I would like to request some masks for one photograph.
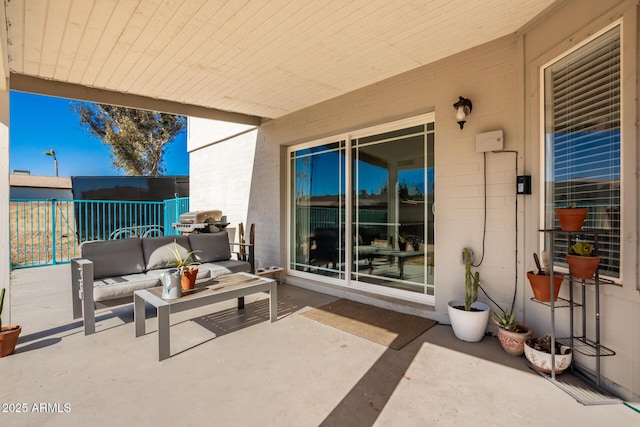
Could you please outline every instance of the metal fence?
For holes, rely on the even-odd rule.
[[[70,262],[71,258],[79,256],[79,246],[84,241],[156,236],[177,234],[170,224],[179,221],[179,215],[189,210],[189,198],[178,198],[157,202],[122,201],[102,200],[38,200],[10,199],[10,268],[21,268],[66,263]]]

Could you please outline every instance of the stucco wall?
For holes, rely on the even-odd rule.
[[[517,37],[512,35],[424,67],[414,70],[277,120],[261,128],[267,145],[291,145],[424,113],[434,110],[436,117],[435,171],[436,201],[436,313],[445,314],[448,301],[464,294],[464,273],[461,255],[463,247],[471,247],[478,256],[482,253],[484,205],[483,198],[483,154],[475,152],[475,137],[477,133],[504,129],[507,150],[522,150],[522,123],[518,111],[522,102],[522,94],[518,84],[520,74]],[[510,303],[515,283],[515,153],[487,153],[487,231],[483,264],[479,270],[486,288],[493,298],[505,306]],[[471,98],[474,109],[462,131],[454,119],[452,105],[459,96]],[[279,207],[284,213],[286,208],[284,201]]]

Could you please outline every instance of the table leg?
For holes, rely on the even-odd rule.
[[[168,305],[166,306],[161,306],[157,308],[158,333],[159,347],[159,362],[170,357],[170,345],[169,316],[170,310]]]
[[[237,308],[240,309],[244,309],[245,304],[244,297],[239,297],[237,300]]]
[[[146,318],[145,305],[145,301],[139,296],[134,294],[134,312],[135,332],[135,336],[139,337],[145,334],[145,324]]]
[[[403,280],[404,278],[404,258],[402,257],[398,257],[398,261],[400,273],[400,279]]]
[[[275,322],[277,319],[277,283],[278,282],[274,281],[271,283],[269,295],[270,313],[270,322]]]

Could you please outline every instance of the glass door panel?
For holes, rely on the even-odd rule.
[[[422,125],[352,140],[353,166],[353,219],[352,278],[361,282],[430,295],[434,295],[433,276],[433,162],[434,124]]]
[[[290,269],[343,279],[345,266],[344,235],[345,223],[345,141],[332,143],[295,151],[291,153],[291,219]]]

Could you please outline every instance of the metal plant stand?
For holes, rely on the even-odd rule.
[[[556,301],[542,302],[531,297],[532,301],[550,306],[552,367],[551,374],[543,374],[548,379],[581,403],[587,405],[622,403],[621,399],[612,395],[601,389],[601,357],[615,355],[615,351],[606,347],[601,344],[600,323],[600,285],[613,285],[612,281],[600,278],[598,268],[593,279],[586,280],[574,278],[569,270],[569,300],[560,298]],[[578,353],[595,358],[595,374],[590,374],[577,367],[574,360],[572,369],[557,377],[555,370],[555,345],[556,341],[571,348],[574,353]],[[558,235],[566,236],[569,242],[578,235],[590,239],[597,251],[599,234],[604,233],[597,230],[587,230],[576,232],[567,232],[555,229],[539,230],[551,238],[552,242],[549,246],[549,257],[551,266],[550,295],[554,296],[554,247],[553,243]],[[570,314],[569,337],[556,339],[555,332],[555,308],[569,308]],[[587,310],[586,287],[590,285],[595,287],[594,298],[595,324],[593,339],[587,338]],[[574,311],[575,307],[581,307],[581,314],[580,331],[576,335],[574,321]],[[581,284],[581,295],[579,303],[575,300],[574,291],[574,282]]]

